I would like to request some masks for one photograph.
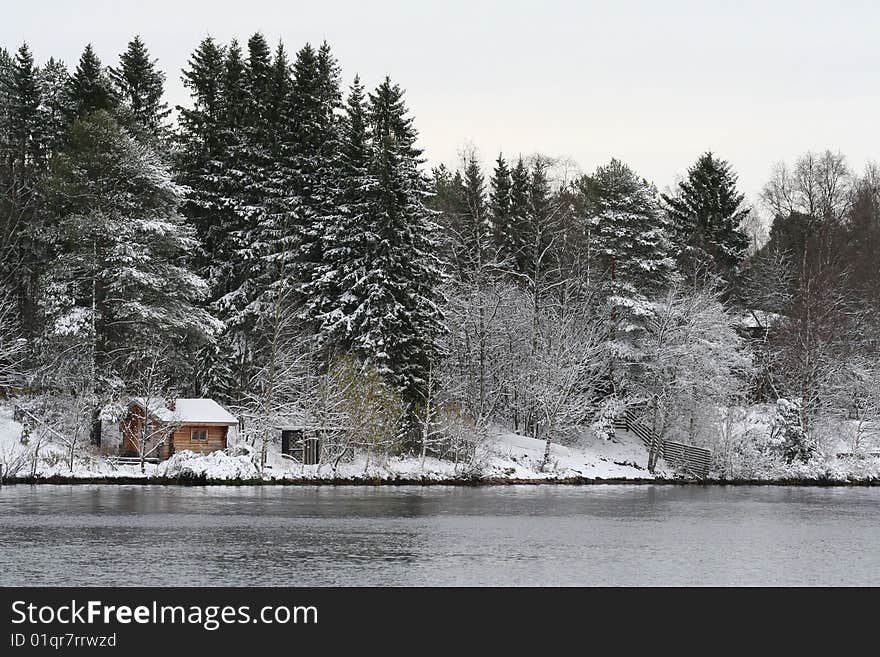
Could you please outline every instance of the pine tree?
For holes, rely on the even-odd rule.
[[[135,36],[128,44],[126,51],[120,55],[118,68],[108,68],[109,77],[115,88],[115,95],[119,99],[124,117],[122,122],[137,134],[158,138],[164,136],[167,129],[166,121],[171,109],[163,100],[165,75],[156,65],[156,60],[151,58],[145,44],[139,36]]]
[[[426,203],[435,213],[436,221],[441,228],[439,236],[438,253],[447,265],[451,275],[459,278],[465,274],[465,268],[461,258],[462,234],[467,212],[466,195],[464,181],[460,170],[450,171],[443,163],[432,169],[432,192]]]
[[[237,210],[241,206],[243,163],[245,110],[247,102],[247,93],[245,63],[241,49],[237,41],[233,39],[226,50],[221,85],[221,97],[219,122],[217,134],[219,157],[211,162],[211,175],[215,189],[215,212],[210,224],[207,243],[213,247],[208,267],[209,279],[215,282],[215,290],[212,297],[218,305],[222,319],[227,320],[244,306],[235,297],[242,280],[242,267],[237,236],[245,226]]]
[[[80,120],[72,127],[71,142],[56,164],[50,185],[53,207],[60,213],[63,232],[69,240],[63,259],[69,258],[89,268],[89,276],[83,289],[89,298],[94,284],[104,288],[104,316],[105,342],[120,342],[123,335],[151,336],[161,342],[187,334],[208,335],[218,323],[195,305],[206,296],[207,288],[205,281],[182,266],[181,256],[196,246],[194,232],[178,212],[185,191],[170,180],[170,173],[155,150],[135,139],[117,124],[109,114],[100,110],[90,118]],[[115,324],[109,320],[111,315],[120,319]]]
[[[235,183],[234,209],[239,225],[233,240],[237,243],[240,287],[235,291],[238,313],[235,322],[254,329],[263,318],[265,312],[260,306],[267,283],[265,275],[265,260],[269,247],[266,230],[272,194],[270,179],[274,133],[274,126],[269,124],[269,117],[272,107],[272,65],[270,48],[262,34],[256,33],[248,40],[248,55],[244,73],[245,96],[240,139],[234,151],[237,179]]]
[[[46,303],[55,332],[79,338],[91,361],[96,398],[100,404],[115,377],[125,377],[143,356],[164,347],[188,353],[216,333],[222,325],[200,306],[209,292],[205,281],[184,266],[185,255],[196,246],[195,235],[178,211],[185,190],[175,184],[157,152],[121,129],[107,112],[99,110],[76,122],[71,129],[68,148],[56,159],[51,182],[51,206],[56,211],[63,248],[51,271],[51,294]]]
[[[12,172],[10,155],[12,151],[9,138],[10,131],[9,122],[11,106],[11,81],[12,59],[5,48],[0,47],[0,290],[6,288],[11,282],[10,278],[13,274],[17,265],[17,244],[18,218],[12,210]]]
[[[522,241],[523,265],[522,272],[528,275],[531,280],[535,281],[546,276],[546,272],[549,268],[550,248],[558,229],[558,218],[553,210],[552,193],[546,171],[547,166],[545,160],[539,157],[534,163],[528,182],[526,220],[519,223],[520,240]]]
[[[289,114],[289,108],[291,100],[292,84],[292,74],[289,60],[283,43],[279,41],[272,62],[270,74],[270,82],[268,112],[268,119],[271,125],[281,129]],[[280,151],[277,139],[273,139],[273,143],[276,147],[276,151]]]
[[[95,111],[102,110],[112,112],[116,108],[118,101],[108,77],[98,57],[89,43],[81,56],[75,72],[70,81],[70,90],[72,119],[79,118]]]
[[[595,257],[605,276],[607,293],[611,306],[619,312],[619,317],[634,321],[650,313],[647,297],[665,288],[674,277],[675,266],[668,223],[659,207],[656,190],[620,161],[613,159],[609,164],[599,167],[590,180],[592,197],[586,220],[590,224]]]
[[[680,248],[678,260],[682,271],[691,278],[698,274],[717,274],[729,281],[744,257],[749,240],[742,229],[742,223],[750,209],[742,207],[744,196],[736,188],[736,176],[728,163],[715,157],[710,151],[701,156],[689,170],[687,179],[680,182],[674,196],[662,195],[676,240]]]

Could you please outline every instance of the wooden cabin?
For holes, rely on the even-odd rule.
[[[138,445],[144,436],[148,438],[147,445],[148,456],[152,459],[163,460],[180,451],[187,450],[198,453],[208,453],[227,448],[229,427],[238,426],[238,419],[212,399],[200,398],[189,398],[169,400],[154,398],[135,398],[129,402],[126,412],[119,425],[121,441],[119,455],[125,457],[138,457]]]

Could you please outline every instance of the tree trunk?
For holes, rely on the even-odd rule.
[[[101,431],[102,425],[100,415],[101,410],[100,406],[93,407],[90,431],[90,437],[91,443],[97,446],[101,446]]]

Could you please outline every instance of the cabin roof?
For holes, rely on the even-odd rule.
[[[237,425],[239,420],[214,400],[207,398],[183,398],[176,400],[174,413],[177,421],[185,423],[207,423]]]
[[[207,398],[179,398],[174,400],[174,410],[170,410],[163,399],[157,398],[135,397],[130,400],[128,406],[136,403],[147,410],[151,415],[161,422],[184,424],[196,424],[237,425],[238,421],[235,417],[214,400]]]

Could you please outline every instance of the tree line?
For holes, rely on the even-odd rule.
[[[55,58],[38,67],[27,45],[0,55],[0,284],[5,292],[5,366],[19,391],[35,395],[75,395],[97,441],[101,408],[124,391],[133,391],[161,353],[165,392],[212,397],[245,411],[265,451],[274,417],[301,413],[370,425],[385,427],[376,444],[446,455],[477,449],[473,439],[495,422],[547,441],[546,462],[551,441],[586,423],[607,436],[614,416],[628,403],[647,403],[655,432],[696,441],[707,440],[716,410],[750,402],[786,400],[795,410],[779,438],[790,458],[807,459],[815,450],[813,423],[829,408],[865,408],[866,378],[876,372],[879,222],[876,168],[859,177],[835,154],[806,155],[791,170],[779,165],[761,198],[774,217],[766,240],[746,231],[751,216],[731,165],[711,152],[701,155],[674,189],[664,193],[616,158],[588,174],[570,174],[564,162],[543,156],[499,156],[485,173],[475,152],[465,153],[459,166],[428,171],[402,89],[388,78],[368,92],[356,75],[347,88],[329,44],[305,45],[292,55],[257,33],[242,44],[202,39],[181,74],[191,100],[173,115],[164,98],[165,75],[138,36],[110,67],[87,45],[73,71]]]

